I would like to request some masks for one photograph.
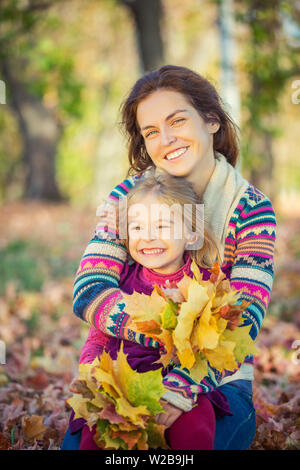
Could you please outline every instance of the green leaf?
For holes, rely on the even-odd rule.
[[[170,304],[168,304],[164,309],[161,314],[161,324],[163,328],[170,329],[174,329],[177,325],[177,316],[174,310]]]
[[[165,391],[162,382],[161,369],[142,373],[137,373],[136,371],[132,370],[128,363],[125,355],[121,349],[118,355],[117,361],[118,365],[119,377],[118,375],[119,382],[129,401],[134,406],[145,406],[152,415],[157,414],[164,411],[159,402],[160,399]]]

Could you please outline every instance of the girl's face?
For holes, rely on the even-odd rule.
[[[152,195],[147,195],[141,202],[130,205],[128,211],[128,228],[129,250],[132,257],[135,261],[148,268],[160,273],[167,274],[177,271],[184,263],[184,252],[188,241],[185,236],[181,211],[162,203],[158,198]]]
[[[137,110],[137,120],[145,143],[146,149],[154,164],[174,176],[188,177],[193,174],[194,170],[205,169],[210,160],[214,158],[213,149],[213,135],[219,128],[219,123],[206,123],[196,110],[181,93],[174,91],[162,89],[154,92],[138,104]]]

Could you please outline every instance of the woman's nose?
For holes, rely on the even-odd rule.
[[[176,138],[169,129],[165,129],[161,131],[161,144],[164,145],[169,145],[175,142],[176,140]]]

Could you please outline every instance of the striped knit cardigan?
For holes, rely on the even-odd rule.
[[[253,339],[257,337],[267,309],[274,276],[273,263],[276,223],[276,219],[270,200],[250,184],[237,205],[229,222],[225,241],[224,260],[221,269],[230,273],[230,285],[242,293],[241,298],[252,302],[242,315],[246,319],[244,325],[252,325],[250,332]],[[115,223],[106,205],[103,210],[93,238],[89,242],[79,266],[74,283],[74,313],[95,328],[103,332],[103,346],[110,335],[159,348],[159,344],[142,334],[138,335],[130,329],[130,312],[124,312],[125,304],[118,284],[123,266],[127,257],[127,252],[115,229]],[[207,393],[228,379],[232,372],[224,371],[222,374],[210,367],[207,375],[197,385],[191,378],[186,370],[176,366],[164,379],[164,385],[169,391],[181,394],[182,398],[195,400],[198,393]],[[129,192],[141,175],[130,177],[114,188],[108,199],[112,205],[116,203]],[[247,356],[245,363],[253,364],[253,356]]]

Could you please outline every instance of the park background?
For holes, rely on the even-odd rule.
[[[300,166],[299,159],[300,137],[300,1],[274,0],[1,0],[0,6],[0,330],[2,367],[0,364],[0,449],[59,449],[68,423],[69,410],[64,402],[71,395],[67,387],[76,372],[80,350],[89,328],[72,313],[72,297],[73,281],[80,259],[96,225],[96,209],[114,186],[125,178],[128,166],[125,139],[120,128],[120,106],[134,82],[145,72],[168,63],[190,67],[213,82],[240,128],[241,169],[243,176],[271,198],[278,221],[275,260],[275,280],[269,308],[257,344],[261,354],[256,358],[254,390],[254,401],[257,411],[257,432],[251,449],[300,449],[300,443],[300,235]]]

